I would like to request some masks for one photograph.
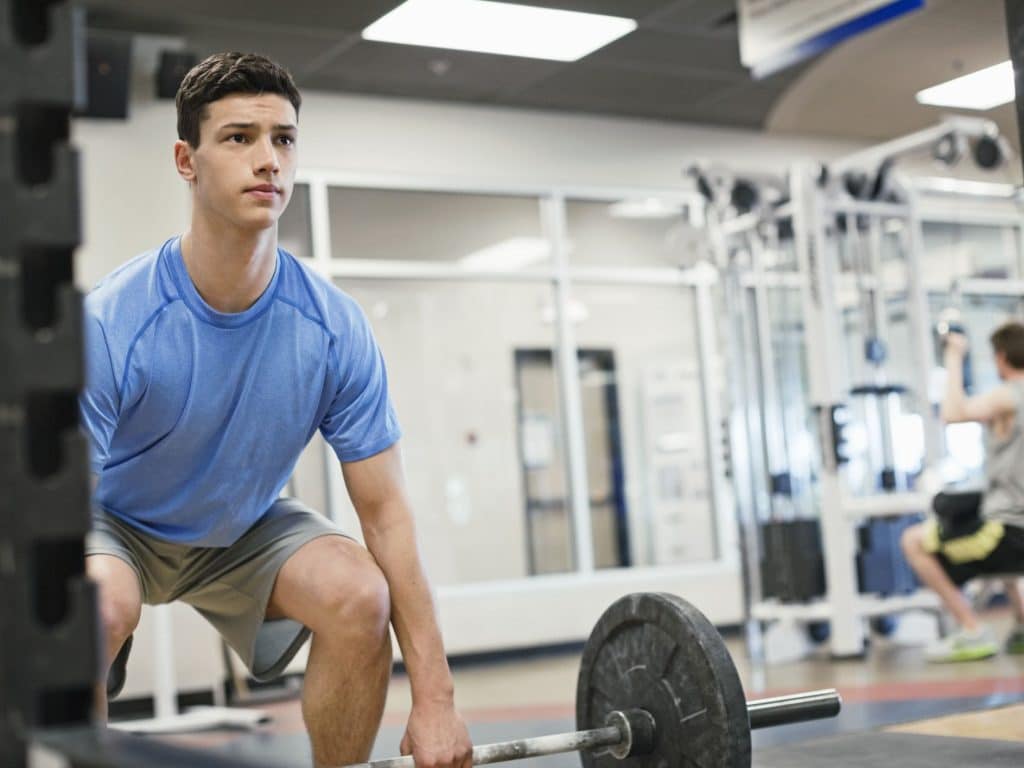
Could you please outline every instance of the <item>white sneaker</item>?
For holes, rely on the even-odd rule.
[[[929,646],[925,652],[927,660],[934,663],[944,663],[974,661],[988,658],[997,654],[999,650],[999,645],[987,628],[983,627],[973,632],[961,629]]]

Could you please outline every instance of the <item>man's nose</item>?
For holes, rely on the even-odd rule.
[[[266,173],[275,174],[280,171],[280,165],[277,153],[271,137],[257,142],[254,151],[254,172],[258,174],[262,174]]]

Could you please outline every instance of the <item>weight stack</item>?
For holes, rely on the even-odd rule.
[[[7,372],[0,380],[0,610],[0,766],[25,768],[30,731],[38,728],[89,724],[99,671],[100,648],[95,589],[84,577],[84,537],[90,525],[87,450],[78,428],[77,396],[83,379],[81,298],[73,285],[72,255],[80,240],[78,158],[68,141],[71,110],[84,104],[84,28],[82,12],[59,0],[0,0],[0,198],[4,221],[0,229],[0,354]]]
[[[825,579],[820,527],[818,519],[803,519],[787,521],[775,521],[761,524],[762,558],[761,562],[762,590],[766,598],[773,597],[785,602],[806,602],[825,595]]]
[[[858,528],[859,548],[857,559],[857,567],[860,592],[879,594],[885,596],[911,593],[918,588],[919,583],[903,554],[899,541],[905,529],[923,519],[920,514],[870,519]]]

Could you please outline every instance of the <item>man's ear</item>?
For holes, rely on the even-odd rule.
[[[177,140],[174,145],[174,157],[177,170],[180,176],[191,185],[196,179],[196,171],[194,162],[193,149],[185,140]]]

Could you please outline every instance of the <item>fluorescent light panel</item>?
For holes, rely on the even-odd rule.
[[[559,61],[575,61],[634,30],[637,25],[634,19],[481,0],[408,0],[366,28],[362,34],[364,40],[471,51]]]
[[[1005,61],[999,64],[962,76],[923,90],[916,94],[917,101],[922,104],[984,111],[1014,101],[1015,93],[1014,73],[1011,61]]]

